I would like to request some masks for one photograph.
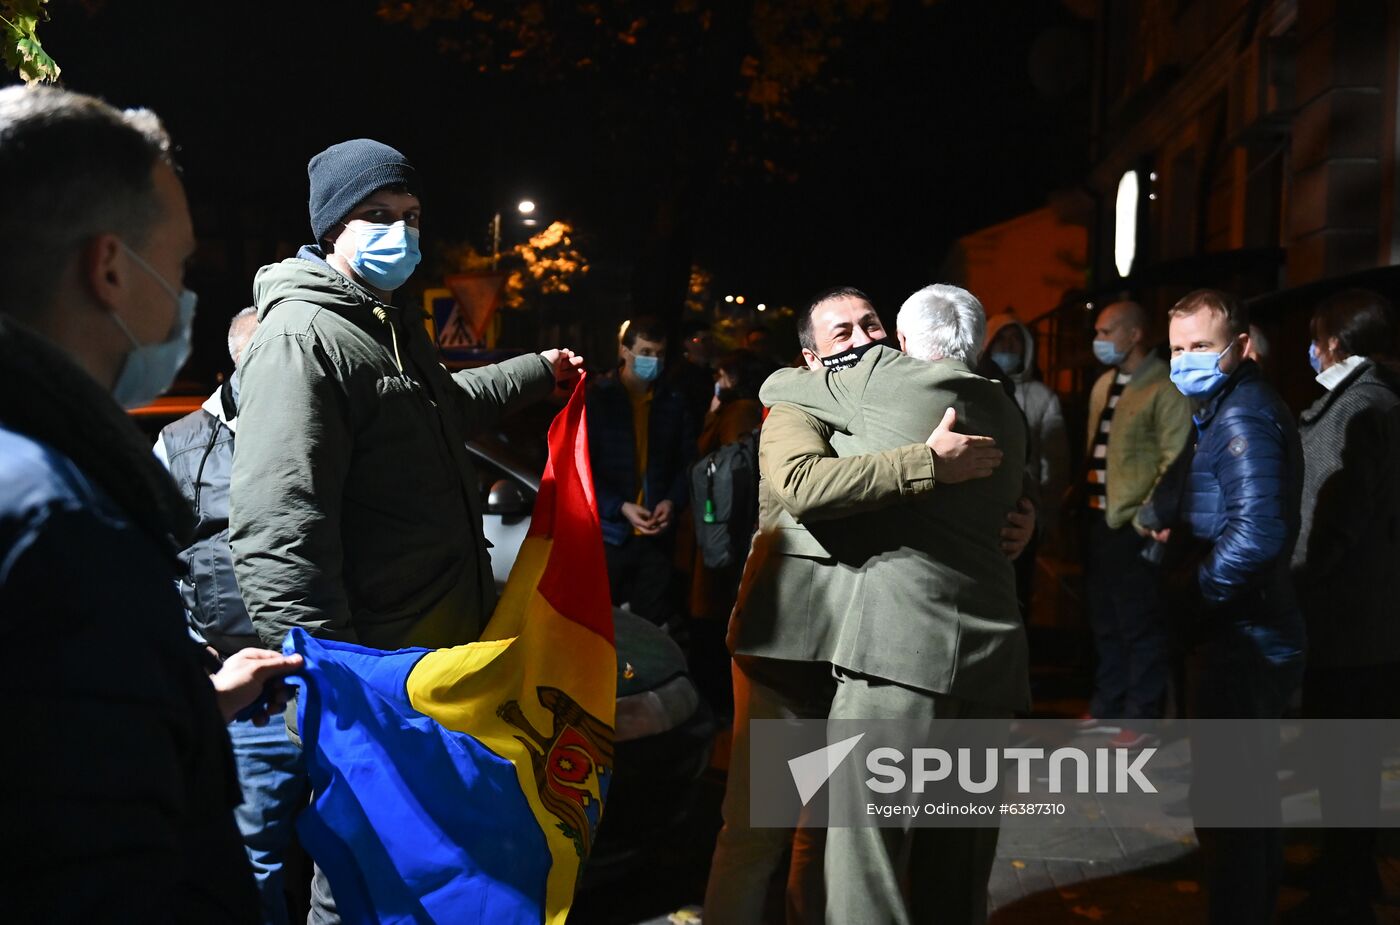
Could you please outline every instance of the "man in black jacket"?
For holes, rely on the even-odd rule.
[[[677,620],[679,610],[675,600],[673,561],[676,523],[688,499],[687,471],[695,456],[696,428],[681,391],[661,378],[667,342],[665,331],[655,319],[640,317],[627,322],[620,337],[618,374],[590,385],[587,395],[590,459],[614,604],[629,603],[632,611],[660,626]]]
[[[265,683],[298,668],[301,659],[253,649],[237,652],[211,677],[185,627],[175,583],[178,550],[188,543],[194,522],[188,507],[121,406],[143,405],[168,387],[187,354],[195,298],[179,284],[195,243],[183,188],[171,161],[169,137],[150,111],[120,112],[94,98],[51,88],[0,88],[0,175],[13,178],[0,203],[0,383],[0,696],[11,710],[9,735],[24,751],[0,776],[0,812],[8,841],[22,850],[0,872],[7,920],[44,922],[137,921],[246,922],[258,918],[253,885],[230,810],[239,799],[225,723],[263,696]],[[257,708],[263,723],[276,703]]]
[[[162,429],[154,450],[170,471],[185,498],[193,505],[197,519],[193,542],[179,555],[187,570],[179,584],[191,627],[224,659],[258,639],[237,585],[229,542],[228,499],[237,425],[240,359],[258,325],[255,306],[238,312],[228,326],[228,348],[235,371],[199,409]],[[263,921],[276,925],[289,921],[283,868],[296,816],[307,803],[311,792],[302,751],[288,736],[282,723],[259,725],[244,718],[228,725],[243,798],[235,816],[259,891]]]

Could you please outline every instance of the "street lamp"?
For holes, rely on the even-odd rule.
[[[502,216],[501,211],[497,210],[493,217],[491,224],[492,248],[492,266],[493,270],[497,268],[500,250]],[[536,211],[537,205],[533,200],[523,199],[517,203],[516,210],[521,216],[530,216]],[[532,217],[522,218],[522,223],[528,227],[532,227],[538,224],[538,220]]]

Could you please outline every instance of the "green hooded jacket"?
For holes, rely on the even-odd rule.
[[[316,248],[303,248],[298,256],[260,269],[253,285],[260,324],[240,364],[240,417],[230,496],[230,531],[237,581],[255,627],[265,643],[279,649],[288,630],[299,625],[315,636],[389,649],[412,645],[439,647],[475,641],[495,605],[496,592],[482,526],[481,487],[464,445],[465,439],[516,408],[547,396],[554,386],[551,365],[537,354],[522,356],[491,366],[449,374],[440,363],[418,311],[390,306],[326,264]]]

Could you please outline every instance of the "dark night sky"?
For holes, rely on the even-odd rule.
[[[223,3],[105,0],[91,13],[80,0],[54,0],[40,37],[63,68],[64,85],[125,106],[146,105],[161,114],[177,143],[203,248],[187,282],[202,295],[195,374],[217,367],[224,319],[248,300],[251,272],[307,239],[305,162],[329,143],[366,134],[404,150],[426,178],[425,234],[484,242],[484,229],[494,209],[529,194],[552,215],[573,219],[591,259],[637,260],[656,212],[655,183],[673,152],[648,143],[654,112],[620,110],[605,78],[546,87],[482,76],[436,51],[434,35],[376,20],[375,1]],[[893,0],[890,22],[851,28],[820,82],[797,99],[804,139],[769,149],[754,136],[740,141],[798,174],[792,183],[741,170],[707,191],[694,222],[696,259],[713,272],[719,291],[742,291],[772,303],[796,304],[825,285],[848,284],[868,289],[885,312],[915,288],[931,281],[953,237],[1042,205],[1049,191],[1075,182],[1086,160],[1091,23],[1076,20],[1057,0],[943,0],[931,6]],[[1031,60],[1042,60],[1040,85],[1058,81],[1062,92],[1037,92]]]

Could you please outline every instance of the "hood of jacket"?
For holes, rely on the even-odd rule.
[[[342,274],[327,263],[321,248],[309,244],[302,247],[296,256],[263,267],[256,273],[253,288],[260,323],[283,302],[292,301],[308,302],[321,308],[333,311],[362,326],[371,328],[376,325],[374,308],[404,311],[379,299],[365,287]]]
[[[1013,326],[1020,332],[1022,347],[1022,368],[1017,372],[1007,377],[1017,383],[1024,383],[1033,379],[1036,353],[1034,336],[1029,328],[1008,312],[999,315],[988,320],[987,332],[983,347],[983,352],[990,362],[990,349],[993,342],[1001,331],[1008,326]]]

